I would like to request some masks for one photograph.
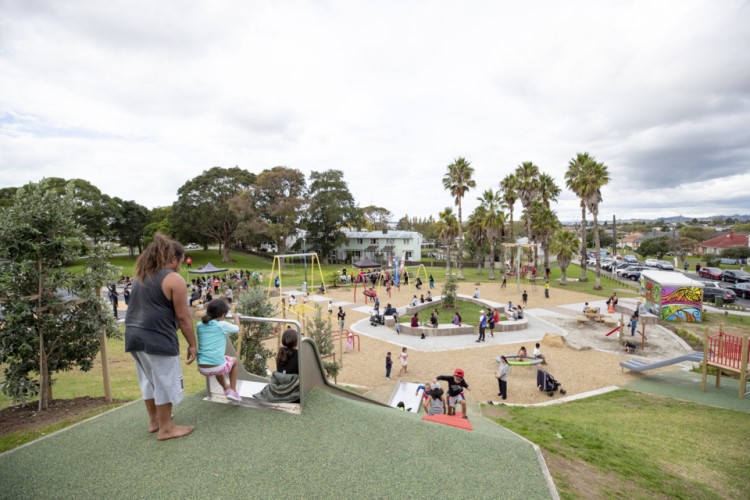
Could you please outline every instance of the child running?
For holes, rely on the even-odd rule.
[[[469,387],[464,378],[464,371],[460,368],[456,368],[452,376],[439,376],[435,378],[439,381],[442,380],[447,381],[449,385],[448,394],[447,407],[448,415],[455,415],[456,406],[459,402],[462,408],[463,418],[468,419],[466,412],[466,402],[463,389],[470,390]]]
[[[211,301],[206,308],[206,313],[197,327],[198,346],[197,359],[199,372],[206,377],[215,376],[217,381],[222,387],[227,398],[233,401],[242,401],[236,390],[237,377],[238,373],[237,359],[224,355],[226,344],[226,335],[239,332],[239,317],[235,314],[235,324],[224,321],[226,315],[229,311],[229,305],[222,300],[217,299]],[[224,376],[225,373],[229,373],[229,383]]]

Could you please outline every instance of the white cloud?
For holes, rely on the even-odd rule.
[[[255,172],[281,164],[304,171],[341,168],[358,203],[384,205],[397,215],[434,215],[453,202],[440,184],[446,165],[463,155],[475,166],[478,188],[467,195],[464,212],[468,215],[483,190],[493,188],[522,161],[533,161],[562,185],[568,160],[578,151],[589,151],[610,167],[612,181],[603,191],[602,217],[645,217],[747,212],[747,204],[732,193],[747,192],[750,151],[750,80],[744,52],[750,41],[748,2],[610,3],[539,1],[527,5],[498,2],[270,2],[0,2],[0,140],[0,186],[15,186],[47,176],[84,177],[106,193],[150,206],[171,204],[180,185],[214,165],[239,166]],[[565,190],[556,209],[563,220],[579,218],[578,200]]]

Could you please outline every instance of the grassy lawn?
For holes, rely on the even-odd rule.
[[[562,405],[536,408],[506,407],[497,411],[497,422],[543,447],[562,498],[596,497],[645,498],[664,496],[682,498],[746,498],[748,473],[750,466],[750,419],[743,413],[622,390]]]
[[[134,362],[130,354],[124,351],[124,338],[119,339],[109,339],[107,343],[109,358],[109,371],[113,399],[126,400],[133,400],[141,397]],[[104,397],[100,356],[98,356],[93,369],[88,372],[73,370],[58,373],[54,375],[53,395],[55,399],[68,399],[86,396],[97,397]],[[184,364],[185,341],[181,340],[183,364],[182,368],[186,393],[193,393],[205,387],[205,378],[198,373],[195,365],[188,366]],[[10,406],[13,402],[5,395],[0,393],[0,409]]]

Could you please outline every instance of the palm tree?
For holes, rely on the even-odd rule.
[[[502,193],[503,200],[508,208],[510,221],[509,226],[509,243],[515,243],[515,240],[513,236],[513,212],[515,203],[518,199],[518,192],[517,194],[518,184],[517,177],[513,174],[507,174],[500,183],[500,189]],[[505,264],[505,260],[503,260],[503,271]],[[511,252],[511,260],[513,260],[513,256]]]
[[[458,279],[463,279],[462,260],[463,242],[462,219],[462,199],[468,190],[476,187],[476,183],[473,179],[474,169],[464,157],[460,157],[447,167],[447,172],[443,178],[443,183],[444,189],[448,190],[454,198],[455,204],[458,209],[458,237],[459,241],[458,260]]]
[[[550,243],[550,252],[557,255],[557,263],[561,270],[561,282],[566,282],[566,270],[578,249],[579,243],[577,236],[573,231],[563,230],[559,230],[554,233]]]
[[[524,162],[516,168],[515,173],[517,180],[517,189],[518,195],[524,208],[525,213],[524,217],[525,221],[526,233],[530,243],[532,239],[531,224],[531,206],[538,193],[538,179],[540,172],[538,167],[531,162]]]
[[[483,267],[485,259],[487,235],[482,224],[484,218],[485,210],[483,206],[479,206],[468,216],[467,227],[468,237],[471,244],[472,256],[478,263],[477,275],[482,275]]]
[[[536,238],[541,245],[544,255],[544,267],[546,270],[549,266],[549,246],[554,233],[561,225],[555,212],[546,206],[542,202],[536,201],[532,207],[532,230]]]
[[[542,202],[547,208],[550,208],[550,201],[558,201],[558,197],[561,193],[561,189],[556,184],[553,177],[546,173],[541,173],[538,179],[538,192]]]
[[[480,203],[480,207],[483,211],[481,221],[481,225],[486,235],[490,245],[490,265],[488,278],[494,281],[495,277],[496,247],[498,239],[501,235],[503,231],[505,222],[505,215],[502,210],[502,198],[499,191],[485,190],[481,197],[477,198]]]
[[[601,187],[607,184],[610,179],[607,167],[603,164],[596,162],[595,158],[586,153],[578,153],[576,158],[570,160],[568,170],[565,175],[567,187],[573,191],[580,199],[582,211],[581,276],[578,281],[586,281],[586,231],[585,216],[587,208],[592,214],[594,222],[594,233],[596,268],[596,276],[595,289],[601,289],[601,266],[600,243],[598,228],[598,207],[602,200],[601,195]]]
[[[587,282],[587,268],[586,263],[587,259],[586,248],[586,211],[587,207],[586,200],[590,193],[590,183],[587,179],[587,174],[590,170],[590,164],[594,162],[593,158],[587,153],[578,153],[575,158],[569,161],[568,168],[565,174],[566,183],[566,187],[570,190],[575,193],[580,200],[580,204],[582,217],[581,222],[581,237],[580,260],[581,271],[579,278],[580,282]]]
[[[458,233],[458,222],[452,208],[446,207],[439,215],[439,219],[436,224],[438,237],[443,243],[446,249],[446,275],[450,274],[451,255],[450,254],[452,244]]]
[[[598,226],[598,219],[599,205],[602,201],[601,191],[601,187],[607,184],[610,179],[608,169],[603,163],[598,162],[594,162],[591,166],[591,170],[588,176],[591,181],[592,188],[589,195],[586,199],[586,205],[593,218],[593,226],[595,249],[596,272],[595,273],[595,284],[594,289],[598,290],[602,289],[601,282],[601,267],[600,236]]]

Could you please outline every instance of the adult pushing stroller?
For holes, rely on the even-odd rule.
[[[555,392],[559,390],[561,395],[565,395],[566,391],[562,388],[560,383],[550,374],[543,370],[539,369],[537,372],[537,386],[539,390],[543,392],[547,392],[548,396],[552,397]]]

